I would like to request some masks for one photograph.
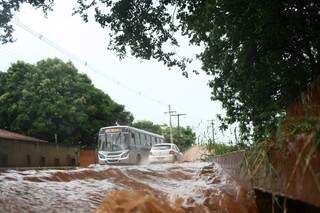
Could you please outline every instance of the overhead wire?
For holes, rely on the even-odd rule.
[[[13,22],[17,26],[24,30],[45,43],[63,54],[69,58],[70,60],[75,61],[84,66],[95,73],[96,73],[103,77],[107,80],[118,86],[123,88],[130,92],[142,97],[148,100],[156,103],[163,106],[169,106],[166,103],[141,92],[133,88],[128,86],[124,83],[123,83],[118,79],[98,69],[90,64],[85,60],[84,60],[72,53],[67,50],[61,46],[47,38],[42,34],[34,30],[25,24],[21,22],[17,17]]]
[[[111,82],[117,86],[122,88],[132,93],[145,99],[153,102],[158,104],[159,105],[168,107],[166,106],[170,105],[153,97],[131,87],[127,86],[127,84],[123,83],[118,79],[97,68],[81,58],[69,51],[64,48],[58,44],[52,41],[40,33],[31,28],[22,22],[17,18],[15,18],[13,22],[14,24],[30,34],[36,38],[42,41],[48,45],[49,46],[55,49],[61,53],[66,56],[72,61],[74,61],[82,65],[93,72],[98,74],[104,78],[105,79]],[[200,127],[202,123],[202,119],[197,125],[192,128],[195,131],[199,131]],[[206,136],[202,136],[202,138],[204,137]]]

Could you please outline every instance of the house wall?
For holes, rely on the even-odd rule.
[[[41,166],[45,167],[60,166],[74,166],[79,165],[79,155],[80,151],[79,147],[69,146],[40,142],[18,141],[0,138],[0,167],[37,167]]]

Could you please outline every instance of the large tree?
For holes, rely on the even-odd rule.
[[[187,150],[190,147],[196,142],[196,135],[194,131],[188,126],[186,127],[174,127],[172,128],[173,142],[174,143],[183,151]],[[170,142],[170,129],[169,127],[165,127],[163,130],[163,134],[167,142]]]
[[[87,22],[90,9],[94,9],[96,21],[103,27],[110,29],[110,48],[114,50],[122,57],[129,53],[137,57],[145,59],[155,58],[169,66],[178,66],[186,73],[187,59],[177,57],[174,52],[168,51],[168,45],[179,46],[174,32],[180,32],[189,38],[191,43],[204,46],[204,50],[199,56],[203,63],[203,69],[209,74],[213,76],[210,86],[212,90],[212,99],[221,101],[227,113],[222,119],[227,124],[238,122],[244,137],[253,132],[256,140],[262,139],[270,135],[275,129],[277,123],[284,114],[287,106],[319,76],[320,68],[319,62],[320,58],[320,1],[314,0],[274,0],[270,1],[250,0],[161,0],[157,1],[147,0],[78,0],[78,5],[74,13],[80,14]],[[10,38],[12,28],[7,24],[12,16],[12,11],[17,10],[21,2],[27,2],[46,10],[52,1],[33,1],[13,0],[14,4],[1,2],[6,13],[1,13],[5,18],[0,18],[0,27],[4,27],[5,31],[1,35],[5,38]]]
[[[7,72],[0,72],[0,128],[2,128],[23,133],[54,142],[54,134],[58,134],[58,141],[62,143],[77,143],[80,141],[85,145],[94,145],[96,140],[96,135],[99,129],[104,126],[113,125],[117,122],[121,124],[130,124],[134,117],[128,112],[124,110],[124,106],[116,103],[106,94],[100,90],[94,87],[89,78],[83,74],[79,74],[77,69],[70,62],[66,63],[58,59],[48,59],[40,61],[34,65],[19,61],[11,66]]]

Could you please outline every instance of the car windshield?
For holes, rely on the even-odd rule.
[[[152,150],[166,150],[171,149],[171,145],[157,145],[153,147]]]

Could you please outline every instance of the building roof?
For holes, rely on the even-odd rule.
[[[49,141],[46,141],[42,140],[27,136],[13,132],[8,131],[3,129],[0,129],[0,138],[8,139],[13,140],[21,141],[36,142],[43,142],[47,143]]]

